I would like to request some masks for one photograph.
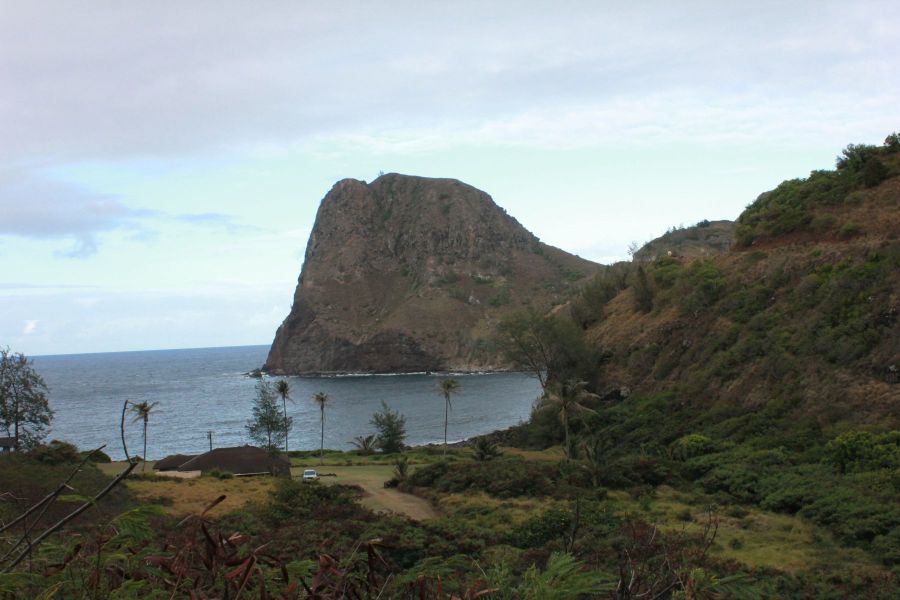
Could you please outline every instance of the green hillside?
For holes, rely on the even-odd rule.
[[[595,412],[573,422],[573,453],[587,461],[590,451],[599,451],[606,465],[601,478],[610,487],[674,485],[677,489],[726,507],[753,507],[794,516],[830,530],[840,546],[861,548],[888,568],[900,563],[900,254],[900,138],[893,133],[881,147],[851,145],[838,157],[836,170],[813,172],[808,178],[788,181],[758,197],[739,217],[734,248],[709,258],[668,256],[616,265],[599,276],[551,320],[571,314],[583,333],[582,356],[550,364],[551,380],[585,379],[601,399],[586,402]],[[549,411],[537,411],[531,423],[512,433],[519,444],[541,447],[563,441],[562,427]]]

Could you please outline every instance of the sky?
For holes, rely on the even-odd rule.
[[[835,157],[847,143],[880,143],[900,126],[900,2],[868,2],[474,2],[58,2],[0,0],[0,345],[31,355],[269,343],[289,309],[318,203],[336,181],[350,177],[371,182],[381,171],[460,179],[483,190],[543,241],[601,263],[625,259],[629,243],[649,241],[673,226],[736,216],[759,194],[784,180],[833,166]]]

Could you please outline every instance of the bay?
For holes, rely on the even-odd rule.
[[[107,444],[106,452],[115,459],[124,458],[118,429],[124,400],[156,402],[158,412],[150,417],[147,456],[154,460],[173,453],[198,453],[209,449],[207,432],[212,430],[214,447],[235,446],[250,443],[244,427],[249,419],[257,381],[245,374],[263,364],[269,346],[234,347],[44,356],[33,357],[34,368],[43,376],[50,389],[50,403],[55,415],[48,439],[66,440],[85,450]],[[444,399],[435,389],[445,374],[384,376],[288,377],[292,392],[287,411],[295,419],[288,446],[292,449],[315,449],[319,447],[320,413],[312,398],[316,392],[326,392],[331,399],[326,408],[325,447],[348,450],[354,437],[374,433],[369,421],[382,402],[406,416],[409,445],[443,442]],[[453,374],[461,385],[460,393],[453,397],[449,423],[449,439],[456,441],[511,426],[527,419],[540,390],[538,380],[522,373]],[[126,438],[131,455],[142,454],[141,425],[127,419]]]

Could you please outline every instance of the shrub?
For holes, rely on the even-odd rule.
[[[494,459],[502,454],[498,446],[486,437],[479,437],[476,441],[473,448],[476,460],[482,462]]]
[[[318,520],[329,518],[354,516],[363,509],[356,504],[350,487],[337,485],[305,485],[300,481],[284,478],[278,478],[274,489],[270,494],[268,501],[261,507],[261,516],[271,526],[276,527],[302,519],[314,517]]]
[[[845,239],[853,237],[859,235],[861,232],[861,228],[857,223],[849,222],[844,224],[841,228],[839,233],[841,237]]]
[[[885,534],[876,536],[872,543],[872,549],[873,553],[880,557],[883,563],[890,566],[900,565],[900,527],[894,527],[891,531]]]
[[[559,492],[558,486],[554,484],[558,471],[553,465],[525,461],[518,458],[503,458],[491,461],[468,463],[465,468],[451,468],[447,462],[437,463],[420,468],[407,479],[411,485],[417,487],[430,487],[445,493],[457,493],[469,491],[480,491],[502,498],[522,496],[539,496],[552,495]]]
[[[725,280],[721,271],[712,260],[699,260],[692,263],[679,279],[677,288],[678,294],[681,299],[681,305],[686,312],[695,314],[715,303],[725,289]]]
[[[715,451],[715,442],[710,438],[701,434],[690,434],[677,439],[670,447],[670,451],[673,458],[683,461]]]
[[[868,160],[863,168],[862,173],[863,184],[868,188],[876,186],[889,177],[889,171],[882,161],[873,157]]]
[[[90,455],[89,462],[98,463],[111,463],[112,461],[111,457],[100,449],[92,454],[91,455],[90,451],[84,451],[80,453],[82,457]]]
[[[571,528],[573,515],[571,511],[558,508],[552,508],[523,522],[510,533],[508,542],[512,545],[522,548],[532,548],[541,547],[551,540],[560,538],[566,535]]]
[[[878,147],[872,145],[858,144],[849,144],[836,159],[836,168],[840,171],[849,171],[854,173],[862,171],[867,163],[877,159],[876,157],[879,151]]]
[[[493,307],[497,307],[504,306],[510,303],[511,299],[510,292],[508,288],[504,286],[499,289],[488,301],[488,304]]]
[[[68,463],[76,463],[83,459],[76,446],[67,442],[56,440],[52,440],[48,444],[36,446],[29,451],[29,456],[38,461],[48,465],[56,465]]]

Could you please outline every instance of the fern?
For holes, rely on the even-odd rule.
[[[605,573],[585,571],[582,563],[570,554],[553,553],[550,558],[545,569],[541,572],[534,564],[524,573],[522,583],[518,589],[521,600],[574,600],[583,595],[597,594],[615,589],[615,580]]]

